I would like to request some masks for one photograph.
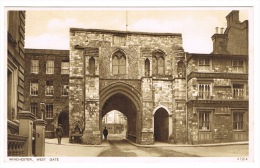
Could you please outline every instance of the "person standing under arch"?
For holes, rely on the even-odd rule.
[[[108,131],[106,127],[105,127],[103,131],[104,138],[107,139],[108,133]]]

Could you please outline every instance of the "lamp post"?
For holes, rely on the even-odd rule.
[[[45,107],[45,103],[41,102],[43,103],[40,103],[41,113],[41,119],[44,120],[45,116],[44,118]]]

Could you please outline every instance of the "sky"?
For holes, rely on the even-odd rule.
[[[46,9],[42,8],[38,9],[30,9],[26,11],[25,46],[26,48],[49,49],[69,49],[69,29],[72,28],[101,29],[146,32],[153,32],[182,33],[184,52],[197,53],[208,53],[212,52],[212,42],[211,37],[215,32],[215,27],[222,27],[226,28],[226,16],[233,10],[240,10],[240,21],[248,20],[248,12],[249,8],[244,8],[240,7],[236,8],[202,8],[194,7],[192,8],[75,8],[71,9],[67,8]],[[126,22],[128,26],[126,27]]]

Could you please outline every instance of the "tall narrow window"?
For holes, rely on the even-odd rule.
[[[31,113],[35,115],[36,117],[38,113],[38,108],[37,103],[31,103],[30,109]]]
[[[36,82],[31,82],[30,85],[30,95],[33,96],[37,96],[38,94],[38,83]]]
[[[95,75],[95,60],[92,56],[89,60],[89,71],[90,75]]]
[[[69,74],[69,62],[62,62],[61,65],[61,74]]]
[[[46,81],[46,85],[45,89],[46,87],[45,92],[46,96],[53,96],[54,94],[54,90],[53,81]]]
[[[198,85],[199,89],[199,98],[202,99],[210,99],[210,85],[208,84],[200,84]]]
[[[150,63],[149,59],[146,59],[145,62],[145,76],[150,76]]]
[[[244,61],[242,60],[232,60],[232,72],[236,72],[240,73],[244,72]]]
[[[69,94],[69,85],[62,85],[62,95],[64,96],[68,96]]]
[[[165,64],[164,55],[162,52],[156,51],[158,52],[154,52],[153,55],[153,59],[152,57],[153,63],[153,71],[152,69],[153,75],[164,75],[165,68]]]
[[[39,72],[39,60],[31,60],[31,73],[38,74]]]
[[[54,61],[52,60],[47,60],[46,65],[46,74],[54,74]]]
[[[199,114],[199,130],[203,130],[207,131],[205,130],[210,130],[210,111],[200,111]]]
[[[198,69],[200,71],[210,71],[210,59],[208,58],[202,58],[204,59],[199,59],[198,62],[198,66],[199,64]]]
[[[233,98],[236,99],[243,99],[244,97],[244,85],[242,84],[233,84]]]
[[[234,112],[233,115],[233,130],[243,130],[244,120],[244,113],[242,112]]]
[[[53,117],[53,104],[46,104],[45,109],[45,117],[48,119],[52,119]]]
[[[123,52],[119,51],[118,51],[115,53],[114,54],[112,58],[112,71],[114,75],[122,74],[126,74],[126,58]]]

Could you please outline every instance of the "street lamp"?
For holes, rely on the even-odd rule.
[[[45,103],[40,103],[41,113],[41,119],[44,120],[44,115],[45,107]]]

